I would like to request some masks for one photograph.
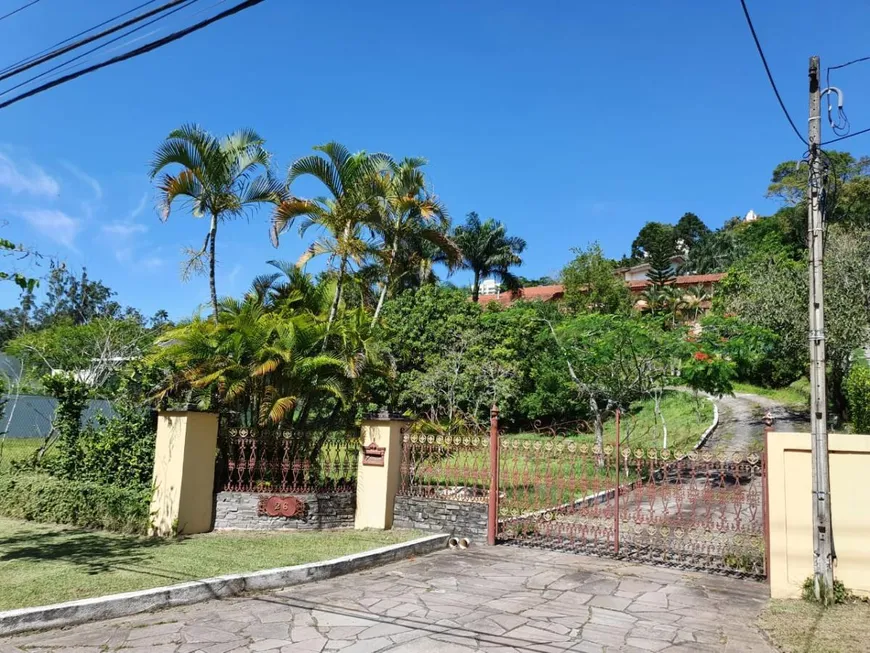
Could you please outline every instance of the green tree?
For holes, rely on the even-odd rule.
[[[786,206],[797,206],[805,201],[807,192],[808,172],[804,162],[791,160],[783,162],[777,165],[772,173],[766,196],[770,198],[778,199]],[[837,177],[837,183],[841,186],[854,179],[866,175],[870,169],[870,157],[863,157],[856,159],[850,153],[835,151],[827,151],[825,161],[829,163],[831,169],[830,173]]]
[[[611,315],[581,315],[555,326],[550,322],[549,329],[564,358],[565,369],[580,399],[586,402],[593,425],[597,446],[603,446],[604,420],[617,408],[626,409],[634,401],[648,395],[654,389],[663,385],[660,378],[668,368],[667,363],[671,355],[671,346],[662,346],[670,337],[659,329],[652,319]]]
[[[678,221],[673,230],[673,234],[674,240],[677,245],[682,244],[682,248],[690,252],[701,240],[711,233],[710,229],[706,225],[696,214],[687,211]]]
[[[651,221],[645,224],[640,230],[637,236],[632,243],[631,248],[631,259],[636,262],[649,256],[656,250],[663,248],[669,248],[673,253],[675,240],[673,225]]]
[[[564,288],[565,304],[574,312],[616,313],[629,311],[631,305],[629,292],[621,277],[616,274],[616,264],[605,257],[600,246],[596,241],[584,249],[572,249],[576,257],[562,270],[561,277]]]
[[[475,303],[479,297],[480,280],[488,276],[498,277],[504,285],[511,289],[517,289],[519,285],[516,277],[511,272],[509,268],[522,265],[523,261],[520,256],[526,247],[526,241],[519,237],[507,235],[506,228],[502,223],[491,218],[482,221],[476,212],[470,212],[465,223],[454,228],[453,240],[462,252],[461,268],[473,271],[472,299]]]
[[[221,222],[240,217],[253,207],[266,203],[279,204],[284,197],[281,185],[270,176],[269,171],[271,157],[264,147],[264,139],[252,130],[244,129],[219,139],[196,125],[184,125],[170,133],[156,151],[150,166],[150,176],[153,180],[166,168],[178,166],[180,170],[175,174],[163,173],[157,185],[160,198],[161,220],[168,220],[173,204],[180,200],[188,204],[194,218],[209,218],[209,229],[200,250],[187,249],[188,258],[183,267],[184,278],[207,267],[214,322],[218,316],[218,298],[215,278],[217,229]]]
[[[287,177],[288,196],[276,207],[272,224],[272,242],[277,247],[280,234],[300,221],[299,231],[302,236],[312,227],[322,232],[324,236],[312,243],[296,264],[302,268],[314,256],[327,255],[330,261],[338,260],[335,292],[327,323],[327,331],[337,316],[344,286],[351,265],[361,265],[373,251],[365,231],[375,225],[380,215],[381,203],[380,186],[377,182],[376,174],[390,163],[391,159],[385,154],[352,153],[340,143],[330,142],[313,148],[320,154],[305,156],[291,164]],[[292,185],[298,179],[311,176],[321,182],[329,192],[329,196],[304,199],[292,195]]]
[[[387,162],[387,172],[379,178],[382,183],[382,208],[377,225],[384,245],[378,254],[383,260],[384,276],[372,322],[377,321],[396,276],[401,272],[402,265],[415,256],[422,258],[434,258],[440,255],[450,268],[458,263],[460,256],[459,249],[448,236],[450,220],[446,210],[438,198],[427,191],[422,166],[427,162],[421,158],[405,159],[401,163]],[[420,246],[426,242],[435,252],[420,255],[426,249]]]

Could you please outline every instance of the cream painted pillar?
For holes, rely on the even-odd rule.
[[[361,430],[363,450],[359,456],[356,498],[355,528],[390,529],[393,522],[394,501],[399,487],[401,473],[403,428],[408,424],[408,420],[385,414],[362,421]]]
[[[169,411],[159,413],[156,441],[153,479],[154,491],[151,504],[151,522],[149,533],[153,535],[166,536],[207,532],[211,530],[214,495],[214,478],[218,425],[218,416],[213,413],[185,411]]]

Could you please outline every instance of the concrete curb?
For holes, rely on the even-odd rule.
[[[707,398],[713,405],[713,419],[711,425],[702,435],[699,441],[693,449],[697,450],[704,446],[712,433],[715,431],[719,423],[719,412],[717,402],[711,397],[707,396]]]
[[[196,603],[212,599],[227,598],[247,592],[263,591],[322,580],[446,548],[449,534],[437,534],[410,541],[325,561],[242,574],[234,574],[169,586],[43,606],[0,612],[0,635],[8,635],[30,630],[64,627],[89,622],[133,615],[139,613]]]

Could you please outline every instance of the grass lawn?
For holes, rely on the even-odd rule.
[[[421,535],[409,530],[377,531],[358,531],[350,530],[295,532],[225,532],[196,535],[178,540],[147,538],[0,518],[0,576],[3,580],[0,595],[0,610],[40,605],[168,585],[230,573],[238,573],[319,561],[410,540]]]
[[[9,466],[11,461],[25,459],[37,451],[44,441],[42,438],[18,438],[0,437],[0,472],[5,471]]]
[[[738,393],[748,393],[760,395],[780,402],[790,410],[801,413],[808,413],[810,398],[810,387],[807,379],[800,379],[787,387],[779,388],[768,388],[746,383],[734,383],[734,391]]]
[[[759,625],[783,653],[850,653],[867,649],[870,632],[870,604],[863,602],[854,602],[834,606],[826,610],[817,605],[801,600],[772,601],[759,620]]]

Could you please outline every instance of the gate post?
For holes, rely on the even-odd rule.
[[[620,442],[621,438],[620,427],[620,410],[617,409],[615,415],[615,424],[616,440],[615,453],[616,475],[616,485],[614,493],[614,536],[615,554],[618,558],[620,547],[620,526],[619,522],[620,518],[620,485],[621,481],[620,476]]]
[[[488,501],[487,545],[496,545],[498,523],[499,483],[499,437],[498,433],[499,409],[494,403],[490,412],[490,437],[489,441],[490,451],[490,485]]]

